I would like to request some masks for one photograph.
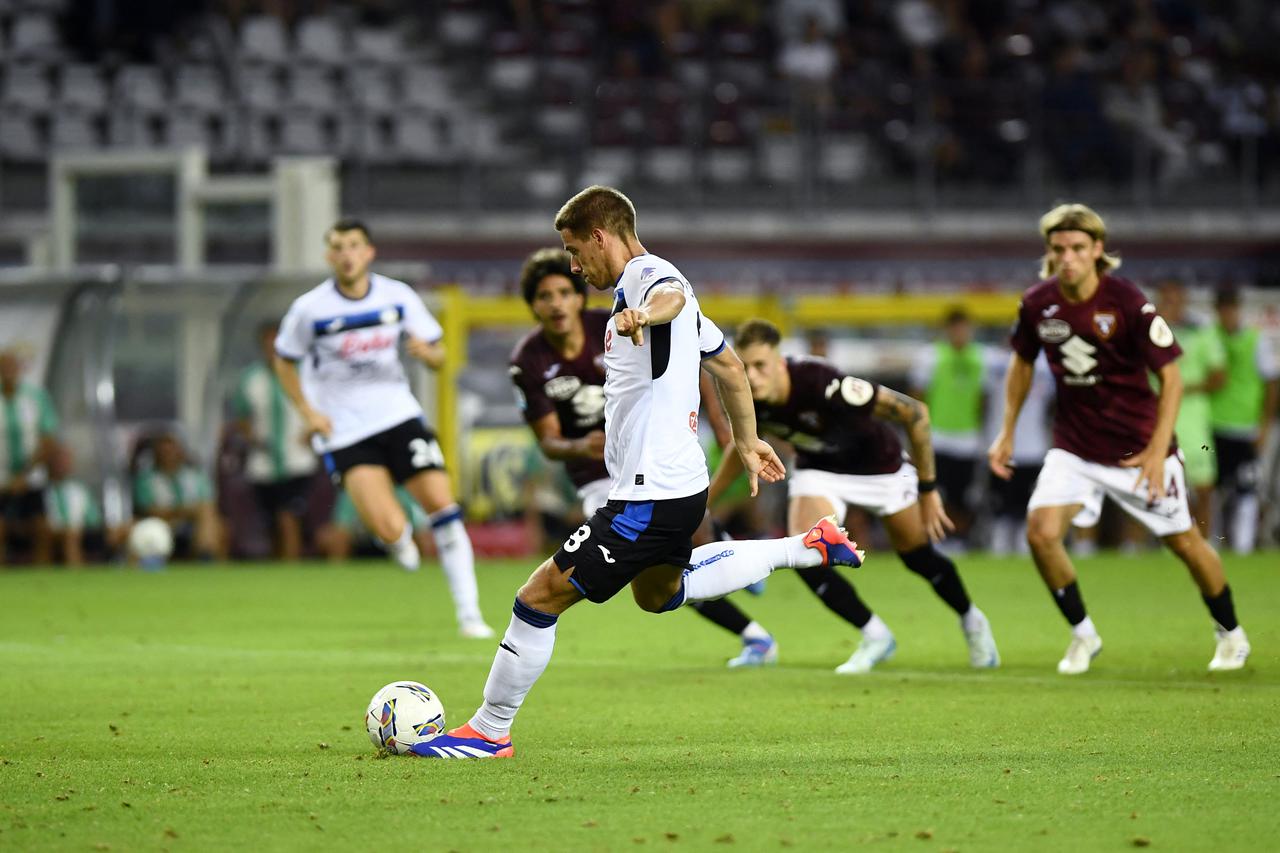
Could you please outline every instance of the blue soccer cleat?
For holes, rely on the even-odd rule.
[[[778,645],[772,637],[766,637],[761,639],[743,639],[743,648],[739,655],[731,659],[727,663],[728,668],[759,667],[777,664],[778,654]]]
[[[759,596],[763,595],[766,589],[767,579],[763,579],[744,587],[744,590],[754,596]]]
[[[414,744],[411,748],[412,753],[421,757],[465,759],[506,758],[514,756],[515,752],[509,734],[498,741],[489,740],[471,727],[468,723],[425,742]]]
[[[865,558],[865,552],[857,548],[857,544],[849,538],[845,529],[839,526],[837,519],[833,514],[823,518],[806,533],[803,540],[805,547],[818,551],[823,557],[823,566],[845,566],[856,568],[861,566]]]

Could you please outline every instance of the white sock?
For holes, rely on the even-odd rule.
[[[1231,543],[1233,551],[1238,554],[1250,554],[1255,550],[1257,536],[1259,500],[1257,494],[1240,494],[1235,501],[1234,513],[1231,522]]]
[[[484,702],[469,721],[471,726],[487,738],[497,741],[509,733],[515,716],[532,686],[541,675],[550,661],[555,641],[557,617],[528,607],[516,599],[513,616],[498,649],[484,688]]]
[[[411,522],[406,519],[406,523],[399,537],[393,542],[381,542],[386,549],[396,561],[406,570],[415,571],[420,567],[420,554],[413,539],[413,531]]]
[[[971,604],[970,608],[961,618],[961,622],[962,626],[965,631],[971,631],[979,629],[985,620],[985,616],[976,606]]]
[[[770,639],[770,634],[757,622],[753,620],[743,630],[740,635],[744,641],[755,640],[765,640]]]
[[[1090,616],[1086,616],[1081,622],[1071,627],[1073,637],[1085,639],[1099,636]]]
[[[860,629],[864,637],[871,639],[883,639],[892,636],[892,633],[885,622],[878,615],[873,614],[868,622]]]
[[[474,569],[474,555],[473,548],[462,519],[462,511],[456,504],[430,515],[433,534],[447,583],[454,602],[459,623],[481,620],[478,591]]]
[[[776,568],[805,568],[821,565],[822,557],[818,551],[804,547],[802,534],[781,539],[717,542],[695,548],[690,558],[691,568],[685,572],[683,583],[685,595],[683,601],[672,605],[672,609],[683,603],[721,598],[767,577]]]

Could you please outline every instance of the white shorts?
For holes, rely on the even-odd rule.
[[[582,510],[585,517],[589,519],[601,508],[607,503],[612,483],[610,479],[600,479],[591,482],[578,489],[577,493],[582,502]]]
[[[910,462],[904,462],[895,473],[867,475],[840,474],[816,469],[798,469],[789,479],[788,498],[807,497],[826,498],[832,505],[838,518],[843,520],[850,505],[861,508],[879,517],[891,516],[915,504],[918,499],[918,477],[916,468]]]
[[[1065,450],[1054,448],[1048,451],[1028,505],[1028,510],[1044,507],[1066,506],[1080,504],[1083,508],[1072,520],[1077,527],[1092,527],[1098,522],[1104,497],[1109,497],[1158,537],[1184,533],[1193,526],[1188,503],[1184,467],[1180,452],[1166,458],[1164,467],[1165,497],[1154,504],[1149,504],[1145,487],[1138,489],[1140,473],[1137,469],[1106,465],[1087,461]]]

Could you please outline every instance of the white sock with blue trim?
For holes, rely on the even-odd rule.
[[[491,740],[499,740],[509,733],[515,716],[532,686],[545,670],[553,652],[558,617],[526,606],[517,598],[514,605],[512,618],[496,654],[484,688],[484,702],[469,721],[472,728]]]
[[[462,510],[455,504],[438,511],[429,516],[442,567],[454,604],[459,623],[482,620],[474,568],[474,551],[463,521]]]
[[[823,556],[815,549],[806,548],[803,543],[803,534],[774,540],[737,540],[707,544],[694,549],[690,558],[691,568],[685,572],[683,581],[684,599],[673,605],[671,609],[685,603],[719,598],[764,579],[777,568],[806,568],[821,565]]]

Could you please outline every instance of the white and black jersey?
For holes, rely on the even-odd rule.
[[[663,500],[687,497],[708,488],[707,462],[697,437],[698,413],[700,405],[699,374],[701,359],[718,354],[726,346],[724,335],[712,321],[702,315],[693,289],[672,264],[649,253],[630,260],[618,280],[613,311],[605,329],[605,460],[612,482],[609,499],[629,501]],[[642,347],[616,331],[616,314],[626,308],[640,306],[653,288],[665,284],[683,289],[686,304],[672,322],[644,327]]]
[[[429,312],[416,292],[404,282],[370,273],[368,291],[360,300],[345,296],[331,278],[295,300],[283,320],[274,345],[278,356],[300,363],[303,392],[311,406],[331,419],[333,430],[330,437],[314,439],[316,452],[325,453],[347,447],[411,419],[422,419],[423,409],[412,393],[397,349],[404,334],[432,343],[442,338],[442,327]]]

